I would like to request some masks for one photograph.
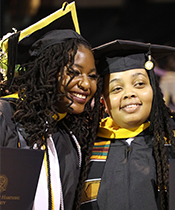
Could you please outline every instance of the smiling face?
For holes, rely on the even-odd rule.
[[[60,113],[66,112],[70,112],[67,107],[66,105],[70,104],[72,98],[73,102],[70,107],[73,108],[73,113],[78,114],[82,113],[87,102],[92,98],[96,91],[97,87],[97,76],[95,64],[94,57],[91,51],[84,46],[83,45],[79,45],[77,52],[74,59],[74,63],[71,68],[74,70],[72,70],[67,66],[64,67],[64,71],[63,76],[60,87],[60,92],[64,94],[65,92],[65,88],[67,84],[69,85],[68,86],[67,89],[67,96],[71,99],[68,99],[65,95],[60,102],[57,103],[58,109]],[[69,84],[68,83],[69,82],[71,78],[74,74],[73,71],[75,72],[75,76],[71,81]],[[58,76],[58,79],[60,79],[60,76]]]
[[[126,71],[113,73],[106,75],[104,79],[104,90],[103,95],[106,107],[109,114],[113,119],[116,124],[120,127],[125,128],[133,128],[138,126],[145,122],[148,118],[150,114],[152,105],[153,95],[153,91],[147,74],[145,69],[135,69]]]

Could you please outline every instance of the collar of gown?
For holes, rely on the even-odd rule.
[[[131,138],[136,136],[149,127],[150,123],[151,122],[147,122],[142,124],[138,127],[133,128],[129,129],[123,128],[119,128],[112,119],[111,117],[109,117],[102,119],[102,120],[99,127],[97,136],[99,137],[111,139],[118,139]]]

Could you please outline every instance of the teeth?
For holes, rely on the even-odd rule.
[[[128,108],[134,107],[138,105],[134,104],[132,105],[125,106]]]
[[[86,99],[86,96],[84,95],[78,94],[76,93],[72,94],[79,98],[84,99]]]

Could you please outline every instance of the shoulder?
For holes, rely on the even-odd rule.
[[[1,129],[0,144],[1,146],[12,147],[17,147],[18,139],[18,135],[16,130],[16,126],[13,120],[13,113],[14,111],[9,101],[8,101],[4,99],[0,99],[0,131]]]
[[[15,127],[15,125],[12,119],[13,117],[13,113],[14,111],[9,101],[2,99],[0,99],[0,107],[1,119],[4,118],[11,129],[14,129]]]
[[[10,97],[8,98],[6,97],[2,98],[1,96],[0,101],[0,111],[2,112],[7,116],[9,116],[9,112],[13,114],[16,110],[16,104],[17,98]]]

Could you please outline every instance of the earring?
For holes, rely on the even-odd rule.
[[[107,108],[105,104],[105,102],[102,96],[100,99],[100,101],[103,105],[105,108],[104,110],[107,115],[108,113],[108,112]]]

